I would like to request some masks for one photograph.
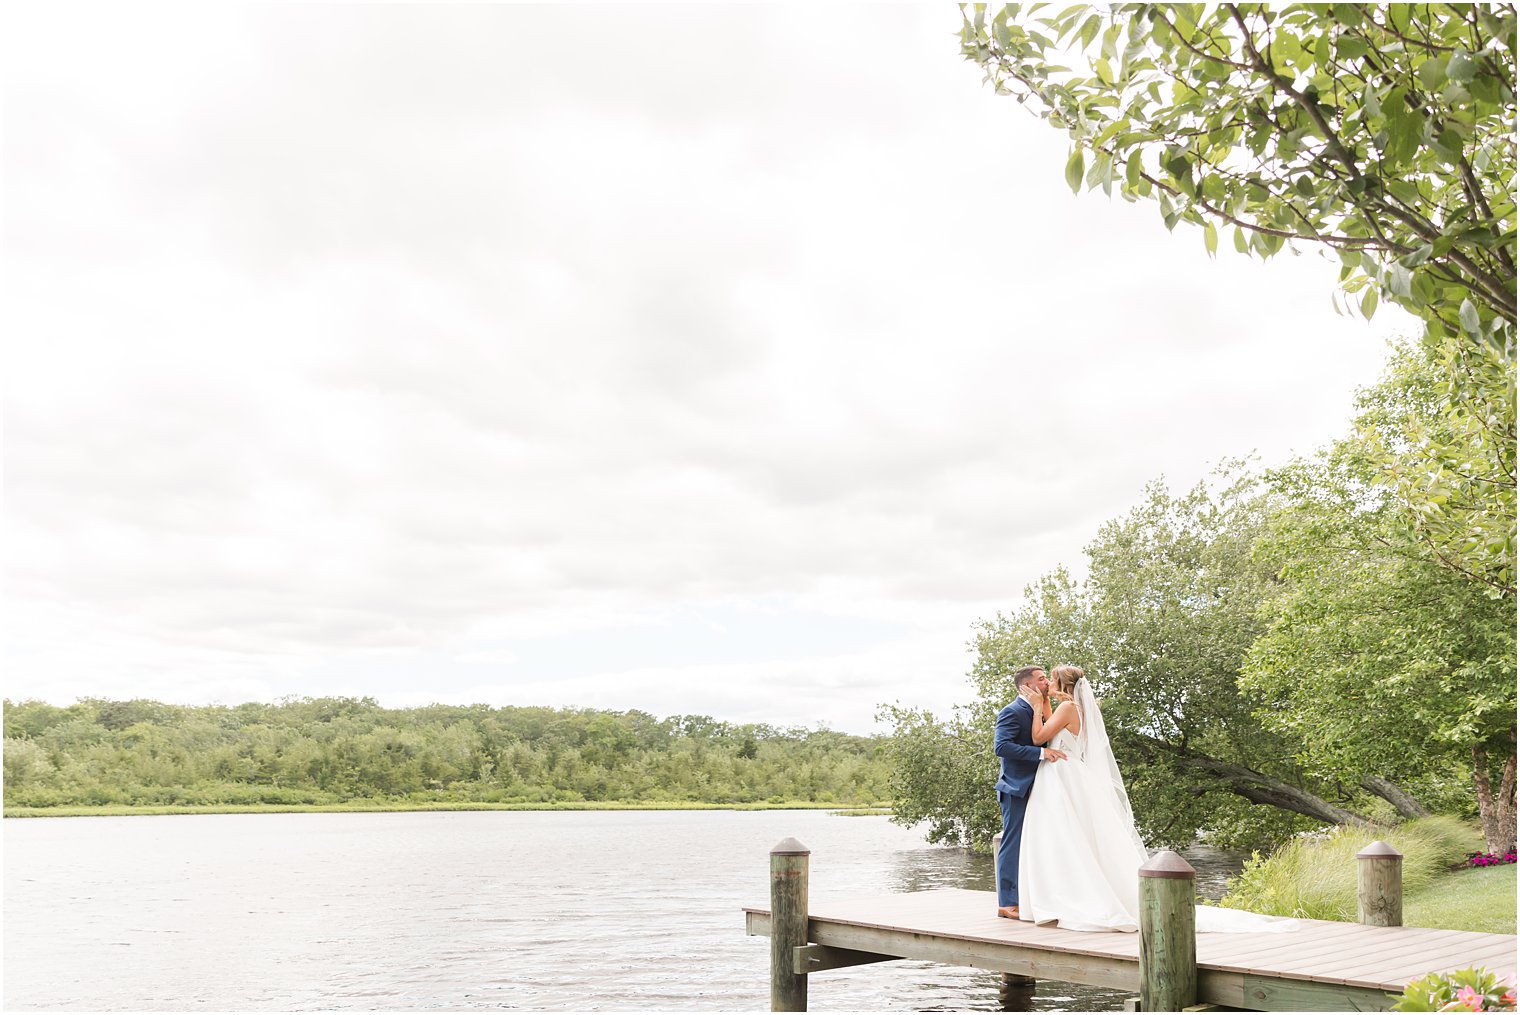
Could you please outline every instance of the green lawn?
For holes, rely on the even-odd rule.
[[[1456,871],[1442,876],[1422,889],[1407,896],[1404,902],[1404,922],[1406,926],[1513,934],[1517,933],[1516,864]]]

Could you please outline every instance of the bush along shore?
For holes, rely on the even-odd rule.
[[[828,729],[727,723],[707,716],[656,717],[648,713],[548,707],[433,706],[385,709],[369,698],[319,698],[225,706],[180,706],[145,700],[117,701],[89,699],[64,707],[36,701],[4,702],[4,802],[6,815],[289,810],[543,809],[571,807],[868,807],[890,800],[889,767],[879,738],[845,734]]]

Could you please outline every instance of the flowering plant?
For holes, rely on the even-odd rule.
[[[1477,867],[1485,867],[1516,863],[1516,851],[1512,849],[1501,855],[1497,853],[1469,853],[1465,862],[1470,866]]]
[[[1511,1011],[1516,1010],[1516,994],[1514,988],[1504,984],[1493,974],[1481,969],[1469,968],[1449,973],[1434,973],[1411,981],[1391,1009],[1395,1011],[1454,1012]]]

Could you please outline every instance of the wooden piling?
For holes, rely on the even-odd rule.
[[[1402,854],[1384,841],[1376,840],[1356,854],[1358,863],[1357,918],[1359,923],[1372,926],[1402,926]]]
[[[787,837],[770,851],[771,951],[771,1011],[799,1012],[807,1010],[807,973],[797,973],[795,950],[807,946],[809,849],[794,838]]]
[[[1187,861],[1173,851],[1163,850],[1139,869],[1139,963],[1141,992],[1139,1008],[1143,1011],[1181,1011],[1197,1002],[1195,870]]]
[[[1019,1011],[1030,1010],[1028,1005],[1033,996],[1036,986],[1035,977],[1014,973],[1003,973],[998,994],[1003,1011]],[[1000,832],[993,836],[992,845],[994,870],[993,885],[994,893],[998,892],[999,854],[1004,835]]]
[[[1036,991],[1036,981],[1034,977],[1011,973],[1004,973],[1001,978],[998,994],[1000,1010],[1007,1012],[1019,1012],[1033,1010],[1033,1003]]]

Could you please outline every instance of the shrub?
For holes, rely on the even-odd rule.
[[[1379,837],[1403,853],[1403,884],[1406,895],[1421,889],[1449,868],[1462,863],[1464,855],[1479,841],[1476,831],[1456,817],[1441,815],[1415,820],[1393,828],[1377,829],[1360,825],[1339,826],[1326,833],[1293,839],[1266,858],[1255,852],[1220,903],[1225,906],[1273,915],[1349,922],[1356,919],[1357,852]]]
[[[1393,1011],[1513,1011],[1517,1005],[1514,988],[1501,983],[1494,974],[1481,969],[1470,968],[1446,974],[1433,973],[1410,982],[1392,1007]]]

